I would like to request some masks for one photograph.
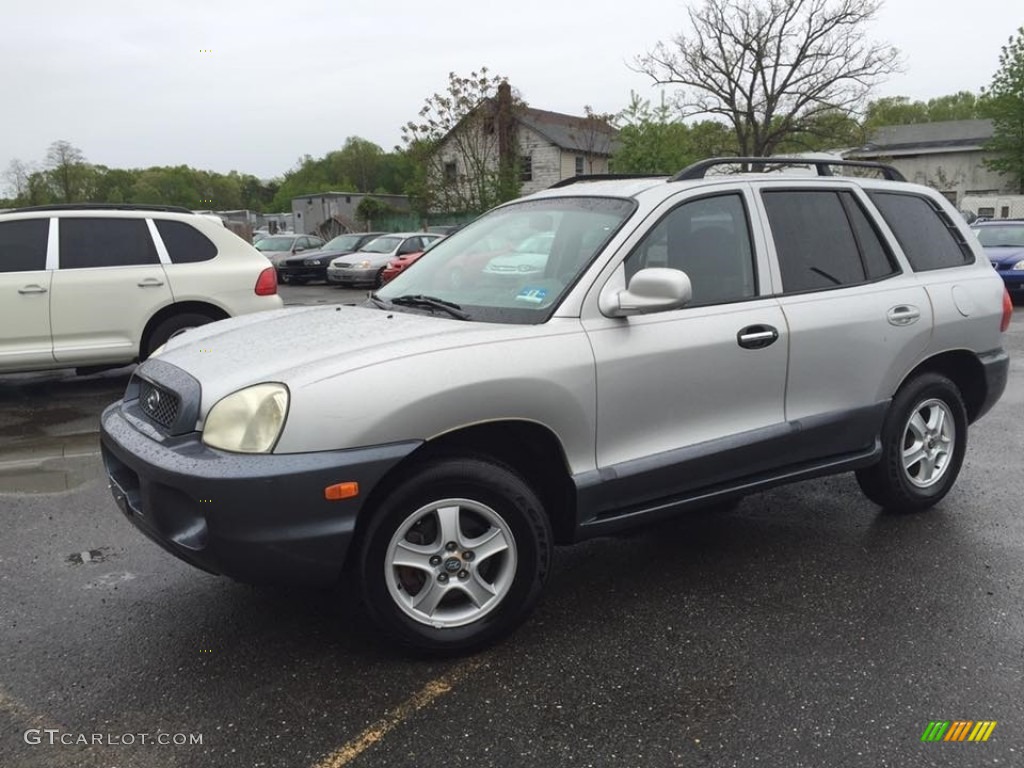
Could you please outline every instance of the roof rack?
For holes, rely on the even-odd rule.
[[[902,173],[890,165],[875,162],[825,158],[777,157],[719,157],[700,161],[685,168],[670,178],[669,182],[703,179],[709,169],[720,165],[739,164],[748,164],[755,167],[776,166],[814,166],[819,176],[833,176],[830,166],[856,167],[880,171],[886,180],[903,182],[907,180]]]
[[[74,210],[123,210],[154,211],[193,214],[192,210],[178,206],[151,205],[139,204],[97,203],[73,203],[69,204],[55,204],[25,207],[7,210],[6,213],[15,213],[45,211]]]
[[[564,179],[548,187],[548,189],[554,189],[569,186],[580,182],[614,180],[642,179],[649,178],[665,178],[666,174],[610,174],[601,174],[579,175]]]

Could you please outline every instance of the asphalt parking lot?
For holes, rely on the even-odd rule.
[[[533,619],[502,645],[474,657],[449,662],[410,661],[379,642],[349,592],[254,588],[204,574],[165,554],[122,519],[106,488],[95,446],[96,416],[125,386],[130,368],[78,379],[66,373],[0,377],[0,767],[63,768],[434,766],[1024,766],[1024,478],[1024,309],[1018,308],[1005,343],[1012,356],[1010,386],[994,410],[971,430],[968,455],[958,485],[937,509],[921,515],[883,516],[861,496],[852,475],[812,481],[753,496],[727,516],[696,515],[620,538],[606,538],[558,550],[545,597]],[[985,743],[922,743],[921,734],[931,720],[998,721]],[[309,286],[281,289],[288,303],[359,301],[366,292]]]

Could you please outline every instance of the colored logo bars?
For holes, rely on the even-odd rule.
[[[921,737],[921,741],[926,742],[949,741],[955,742],[972,741],[980,742],[988,740],[997,724],[996,721],[930,721]]]

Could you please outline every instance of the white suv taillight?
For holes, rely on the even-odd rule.
[[[261,296],[276,295],[278,285],[275,267],[268,267],[261,272],[255,286],[255,294]]]

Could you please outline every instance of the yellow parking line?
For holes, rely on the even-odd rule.
[[[365,751],[380,741],[391,731],[418,711],[430,705],[442,696],[450,692],[455,685],[479,667],[483,661],[479,659],[471,659],[458,665],[450,672],[426,683],[419,691],[387,713],[357,736],[315,764],[314,768],[341,768],[348,765]]]

